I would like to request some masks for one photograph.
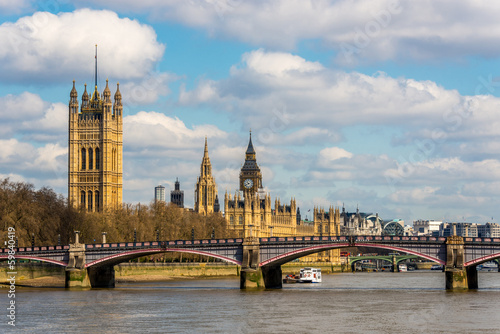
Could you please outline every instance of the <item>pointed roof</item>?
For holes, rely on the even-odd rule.
[[[108,85],[108,79],[106,79],[106,86],[104,90],[103,94],[110,96],[111,93]]]
[[[82,96],[82,100],[88,100],[89,98],[87,91],[87,84],[85,83],[84,85],[85,89],[84,87],[84,92]]]
[[[98,101],[100,100],[100,96],[97,85],[96,84],[94,92],[91,99],[93,101]]]
[[[70,93],[70,97],[75,98],[79,97],[78,96],[75,86],[75,80],[73,80],[73,85],[72,89]]]
[[[251,136],[251,129],[250,131],[250,136],[249,143],[247,149],[246,154],[255,154],[255,151],[253,147]]]
[[[208,149],[207,140],[207,136],[205,136],[205,143],[204,154],[204,158],[208,158]]]
[[[117,88],[116,92],[114,96],[115,100],[120,99],[121,99],[122,95],[121,97],[121,93],[119,89],[119,81],[117,84]]]

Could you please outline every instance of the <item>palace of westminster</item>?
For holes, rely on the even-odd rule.
[[[107,79],[106,86],[101,95],[97,90],[97,78],[93,94],[89,96],[86,85],[79,105],[78,96],[74,80],[69,102],[68,175],[68,197],[73,206],[85,208],[89,211],[100,211],[120,206],[122,202],[122,170],[123,162],[122,97],[117,83],[113,103]],[[331,206],[328,211],[315,206],[312,221],[301,219],[300,211],[293,197],[289,203],[281,203],[280,199],[275,199],[273,209],[271,195],[264,190],[262,182],[262,174],[256,159],[256,151],[253,146],[250,132],[250,137],[239,179],[239,190],[233,195],[226,193],[224,197],[223,215],[229,229],[237,231],[240,237],[321,236],[359,234],[382,234],[382,222],[378,215],[368,216],[359,212],[349,213]],[[202,215],[221,214],[216,182],[212,174],[212,167],[208,152],[207,138],[200,169],[200,175],[196,182],[194,211]],[[334,261],[338,259],[338,249],[313,256],[318,260]],[[183,207],[183,194],[177,181],[172,196],[172,201]]]

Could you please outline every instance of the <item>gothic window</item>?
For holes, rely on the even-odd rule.
[[[95,196],[94,194],[95,200],[95,208],[96,210],[94,211],[98,212],[100,209],[100,196],[99,191],[95,191]]]
[[[86,169],[86,152],[85,148],[82,148],[81,151],[81,169],[84,170]]]
[[[92,211],[93,206],[92,205],[93,199],[93,195],[92,191],[89,191],[88,194],[88,211]]]
[[[234,216],[232,215],[230,215],[230,225],[234,225]]]
[[[81,197],[80,201],[81,206],[85,207],[86,199],[85,195],[86,197],[85,191],[81,191]]]
[[[100,152],[99,148],[96,148],[95,151],[95,169],[100,169]]]
[[[93,168],[93,149],[91,148],[89,148],[88,152],[89,160],[88,158],[89,162],[89,170],[92,170]]]
[[[243,225],[243,216],[240,215],[239,218],[239,225]]]

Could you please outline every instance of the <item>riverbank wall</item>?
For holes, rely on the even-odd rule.
[[[240,271],[240,267],[234,264],[210,262],[204,263],[163,263],[159,262],[147,263],[123,263],[115,266],[115,281],[120,282],[157,281],[182,278],[225,277],[239,277]],[[60,266],[46,263],[17,263],[15,269],[16,275],[16,284],[20,285],[35,286],[55,286],[64,285],[65,277],[65,268]],[[282,270],[283,274],[298,274],[303,267],[312,267],[321,268],[324,274],[346,271],[342,266],[323,262],[319,263],[305,262],[293,262],[282,265]],[[3,265],[0,268],[0,284],[7,284],[10,277],[8,273],[12,271],[7,266]]]

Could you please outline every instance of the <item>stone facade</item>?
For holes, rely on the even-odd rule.
[[[194,211],[198,213],[203,215],[207,215],[216,212],[215,210],[218,208],[217,188],[214,177],[212,175],[212,168],[208,152],[207,138],[205,138],[205,145],[204,154],[200,168],[200,177],[198,177],[195,190],[195,204]]]
[[[86,87],[82,96],[82,103],[79,109],[78,96],[74,81],[70,96],[69,108],[68,197],[71,204],[76,207],[83,207],[90,211],[101,211],[121,205],[122,199],[122,156],[123,144],[122,113],[122,99],[118,83],[113,104],[111,100],[111,93],[106,79],[106,86],[101,96],[96,86],[90,99]]]

